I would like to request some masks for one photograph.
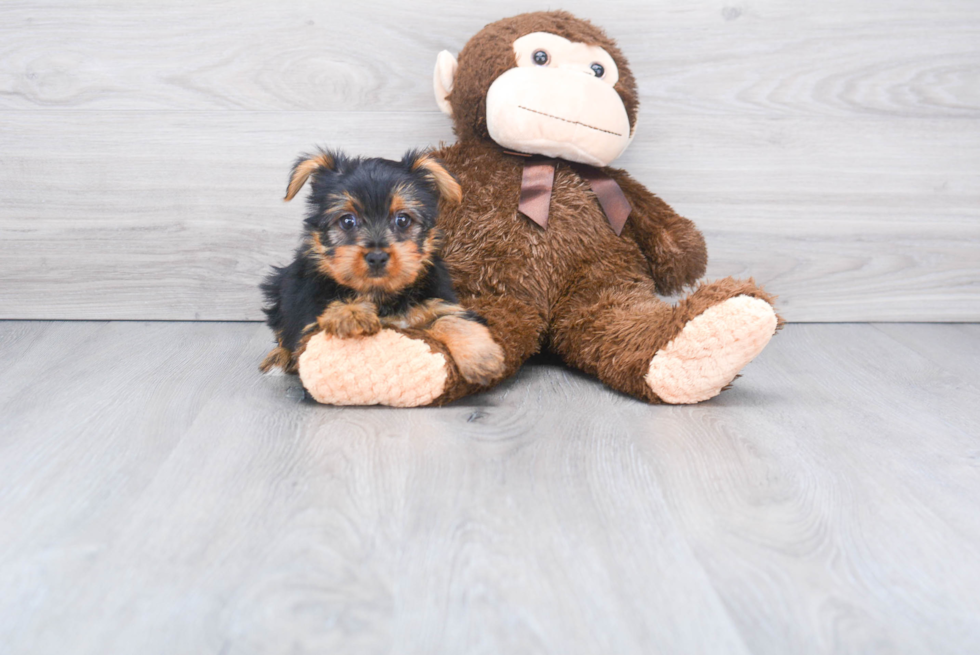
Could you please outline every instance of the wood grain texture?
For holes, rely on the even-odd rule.
[[[201,6],[190,2],[8,2],[0,10],[0,318],[257,320],[261,317],[255,285],[268,265],[287,258],[295,239],[300,209],[279,204],[285,172],[295,155],[318,142],[364,154],[394,156],[411,147],[453,140],[447,119],[435,112],[429,76],[435,53],[444,48],[456,51],[483,23],[530,8],[516,0],[477,7],[432,0],[413,5],[303,1],[272,5],[233,0]],[[637,73],[642,101],[638,137],[619,163],[705,230],[709,246],[709,276],[752,276],[780,296],[781,310],[790,321],[977,321],[980,315],[980,6],[971,0],[825,2],[816,7],[766,0],[749,5],[720,2],[619,3],[608,9],[577,0],[564,7],[598,22],[618,39]]]
[[[256,286],[270,264],[287,262],[298,239],[303,205],[281,203],[288,169],[295,154],[317,142],[394,157],[410,147],[452,137],[440,114],[365,114],[201,112],[118,112],[114,114],[61,112],[58,131],[48,131],[49,119],[18,112],[6,114],[12,133],[1,155],[0,190],[7,213],[0,227],[0,253],[5,283],[0,289],[0,316],[7,318],[227,319],[257,320],[262,318]],[[974,214],[980,203],[980,182],[970,161],[980,152],[980,132],[963,134],[957,124],[936,120],[906,120],[890,132],[893,144],[868,123],[840,123],[829,133],[823,120],[735,121],[701,117],[663,122],[655,127],[656,141],[635,142],[621,164],[700,226],[709,240],[709,277],[752,276],[778,295],[786,317],[796,321],[903,319],[965,321],[980,315],[980,223]],[[774,185],[771,170],[786,171]],[[963,147],[943,156],[955,140]],[[368,147],[379,138],[385,147]],[[903,152],[917,155],[906,162]]]
[[[430,70],[440,49],[457,52],[481,26],[508,15],[545,8],[514,0],[465,6],[446,0],[401,5],[387,0],[351,3],[299,0],[275,5],[233,0],[208,3],[105,0],[67,3],[38,0],[4,3],[0,10],[0,108],[33,111],[40,107],[98,110],[288,110],[433,111]],[[913,0],[831,0],[814,7],[774,0],[761,0],[750,5],[707,0],[650,3],[636,0],[607,7],[583,0],[568,0],[561,7],[605,27],[628,54],[640,86],[642,103],[656,114],[687,114],[779,116],[980,117],[977,59],[980,54],[980,28],[973,0],[947,0],[927,6]]]
[[[948,327],[942,334],[942,339],[937,339],[934,333],[930,333],[928,324],[904,324],[900,325],[878,324],[876,328],[914,351],[918,354],[963,378],[970,379],[976,376],[977,370],[980,365],[980,327],[976,324],[961,324]]]
[[[955,362],[978,355],[959,348],[978,326],[790,325],[728,392],[694,407],[651,407],[609,391],[591,379],[541,359],[499,389],[441,409],[330,408],[307,401],[293,377],[261,377],[254,368],[269,344],[268,330],[250,323],[0,323],[0,625],[4,654],[87,653],[499,653],[971,653],[980,648],[980,477],[977,464],[977,385]]]

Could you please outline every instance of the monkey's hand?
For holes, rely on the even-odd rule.
[[[632,206],[632,210],[623,232],[623,236],[633,239],[640,248],[648,262],[659,293],[671,295],[694,283],[704,275],[707,262],[707,253],[703,235],[691,221],[675,213],[670,206],[624,172],[616,169],[605,169],[617,181]]]
[[[366,301],[356,301],[352,302],[336,301],[329,305],[317,320],[319,327],[328,334],[343,338],[355,338],[377,334],[381,329],[381,323],[374,304]]]

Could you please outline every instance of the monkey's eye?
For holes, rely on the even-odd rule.
[[[549,62],[550,58],[547,52],[543,50],[538,50],[533,53],[533,60],[535,64],[542,66],[546,65]]]
[[[342,230],[349,231],[356,227],[357,223],[356,217],[352,214],[344,214],[339,218],[338,223]]]
[[[604,74],[604,68],[601,64],[597,63],[592,63],[591,68],[595,75],[597,77],[601,78]]]
[[[397,228],[401,229],[405,229],[410,226],[412,220],[409,214],[403,212],[399,212],[394,218],[394,223]]]

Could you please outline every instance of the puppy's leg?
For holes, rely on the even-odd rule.
[[[295,363],[292,354],[289,350],[280,345],[273,349],[265,358],[259,366],[261,373],[268,373],[274,368],[278,368],[287,373],[296,373]]]
[[[388,327],[400,329],[424,329],[430,326],[434,321],[443,316],[458,314],[462,315],[466,310],[455,304],[449,303],[441,299],[433,298],[409,307],[405,312],[382,317],[380,319],[383,327]]]
[[[505,358],[503,349],[495,342],[486,326],[465,317],[468,313],[460,308],[460,313],[443,316],[435,320],[427,331],[430,336],[444,344],[452,356],[462,377],[468,382],[483,386],[502,376],[505,371]]]
[[[374,304],[368,301],[357,300],[348,302],[342,301],[336,301],[330,304],[317,320],[318,326],[329,334],[344,338],[352,338],[373,335],[379,332],[382,326]]]

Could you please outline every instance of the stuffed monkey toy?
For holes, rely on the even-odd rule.
[[[452,119],[457,142],[434,153],[462,185],[463,203],[445,208],[439,220],[445,236],[443,257],[451,273],[461,305],[482,315],[494,340],[505,350],[505,370],[490,386],[514,374],[527,359],[544,348],[615,389],[650,403],[690,404],[710,399],[727,387],[746,364],[761,352],[782,322],[773,309],[773,298],[752,282],[728,278],[700,285],[673,306],[658,298],[693,287],[706,270],[705,240],[695,226],[622,170],[608,167],[627,147],[635,134],[638,105],[636,82],[620,49],[601,29],[564,11],[528,13],[491,23],[471,38],[456,58],[444,50],[438,57],[434,77],[436,101]],[[334,404],[438,405],[487,388],[465,382],[445,345],[423,333],[386,329],[370,337],[346,340],[319,333],[309,340],[297,366],[304,385],[317,401]]]

